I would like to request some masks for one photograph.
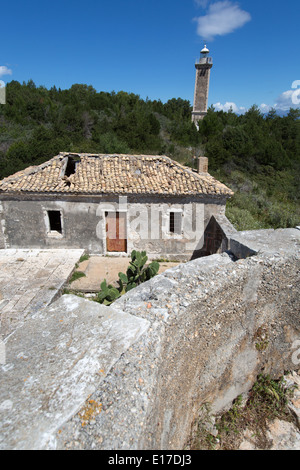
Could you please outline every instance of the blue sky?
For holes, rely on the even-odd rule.
[[[12,0],[1,5],[1,33],[0,80],[6,83],[12,80],[25,81],[31,79],[39,86],[68,88],[75,83],[84,83],[92,86],[98,91],[125,91],[137,94],[144,98],[166,100],[179,97],[193,102],[195,71],[194,64],[205,42],[209,48],[214,62],[211,74],[209,105],[213,104],[218,109],[227,109],[232,104],[234,111],[242,111],[255,104],[266,110],[273,105],[279,110],[299,106],[300,74],[299,45],[299,27],[300,7],[299,0],[242,0],[238,2],[229,0],[84,0],[53,0],[49,2],[30,0],[26,1]]]

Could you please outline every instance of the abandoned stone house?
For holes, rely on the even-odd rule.
[[[222,251],[227,240],[218,221],[225,219],[226,201],[233,193],[230,189],[209,175],[205,156],[198,159],[198,171],[185,167],[165,156],[133,155],[72,154],[63,152],[38,166],[28,168],[0,181],[0,248],[85,248],[88,252],[109,255],[128,255],[133,249],[146,251],[150,258],[187,259]]]

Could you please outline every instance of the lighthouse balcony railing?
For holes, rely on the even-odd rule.
[[[210,57],[203,57],[205,58],[201,58],[197,60],[196,59],[196,64],[201,64],[199,65],[206,64],[213,64],[213,59]]]

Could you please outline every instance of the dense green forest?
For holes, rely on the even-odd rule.
[[[7,103],[0,106],[0,179],[28,166],[42,163],[61,151],[103,153],[125,153],[164,154],[188,166],[196,165],[193,156],[206,155],[209,159],[209,172],[234,190],[236,194],[227,202],[227,217],[239,230],[263,228],[293,227],[300,224],[300,109],[291,109],[285,117],[278,116],[274,109],[264,116],[255,105],[243,115],[237,115],[232,112],[215,111],[212,106],[203,121],[199,122],[199,131],[191,122],[191,103],[177,97],[166,102],[145,100],[132,93],[120,92],[98,92],[91,86],[76,84],[67,90],[53,88],[37,87],[32,80],[23,84],[13,81],[7,84],[6,95]]]

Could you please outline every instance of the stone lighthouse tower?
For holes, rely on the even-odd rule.
[[[196,70],[196,74],[194,96],[194,101],[192,115],[192,120],[196,126],[199,120],[203,119],[207,112],[208,100],[209,85],[210,75],[210,69],[212,68],[213,62],[211,57],[209,57],[209,51],[205,44],[205,46],[201,51],[201,55],[199,61],[196,62],[195,66]]]

